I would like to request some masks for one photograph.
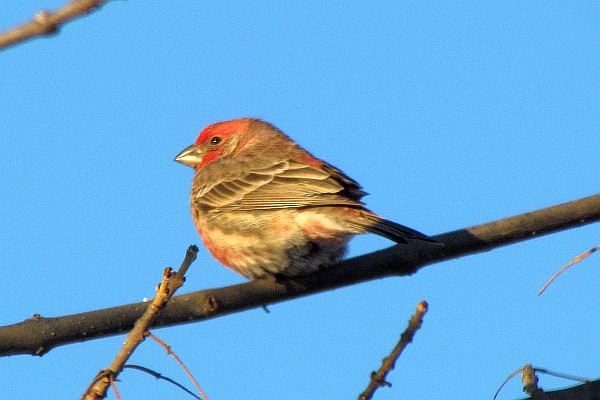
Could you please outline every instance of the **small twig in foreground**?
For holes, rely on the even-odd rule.
[[[523,391],[532,396],[535,392],[542,391],[538,386],[539,379],[535,373],[536,372],[531,365],[532,364],[528,364],[523,367],[523,372],[520,380],[524,383]]]
[[[377,389],[382,386],[392,386],[385,380],[387,375],[394,367],[397,360],[404,349],[412,340],[417,330],[421,327],[424,316],[428,309],[428,305],[426,301],[421,301],[417,306],[415,314],[412,316],[406,329],[402,334],[399,341],[388,357],[384,358],[381,366],[377,372],[371,372],[371,380],[368,386],[363,393],[359,394],[358,400],[366,400],[371,399]]]
[[[525,385],[523,391],[530,395],[537,391],[541,391],[541,389],[537,386],[538,380],[537,376],[535,374],[536,369],[532,368],[531,364],[526,364],[525,366],[518,369],[514,371],[505,379],[496,392],[492,398],[495,400],[502,389],[510,380],[520,372],[522,372],[521,380]]]
[[[586,378],[555,372],[542,368],[534,367],[530,364],[526,364],[525,366],[518,369],[510,374],[502,383],[494,395],[493,399],[495,400],[502,389],[507,383],[509,381],[520,372],[522,372],[521,380],[525,384],[523,391],[531,395],[537,392],[543,392],[543,390],[538,387],[538,379],[535,373],[541,373],[580,382],[585,384],[591,382],[591,380]]]
[[[191,372],[175,353],[172,351],[171,347],[159,338],[150,332],[148,332],[148,336],[155,340],[158,344],[166,350],[167,354],[171,355],[176,361],[188,376],[204,400],[208,400],[208,398]]]
[[[118,390],[115,380],[112,376],[110,379],[110,386],[112,389],[114,391],[116,400],[122,400],[122,398],[119,391]]]
[[[570,262],[561,268],[545,283],[543,287],[539,290],[538,295],[541,295],[546,289],[560,274],[571,266],[579,262],[593,253],[598,250],[600,250],[600,244],[576,257]]]
[[[126,364],[122,369],[132,369],[141,371],[146,373],[150,375],[159,380],[164,380],[176,386],[194,398],[200,400],[202,400],[202,398],[198,396],[190,390],[181,384],[170,378],[165,376],[160,373],[148,368],[142,366],[131,364]]]
[[[557,372],[550,371],[546,369],[537,367],[534,367],[534,370],[537,372],[566,379],[576,381],[582,383],[587,383],[592,382],[592,380],[588,378],[581,377]]]
[[[502,389],[515,375],[522,371],[523,371],[523,367],[514,371],[505,379],[497,390],[493,397],[493,400],[495,400]]]
[[[158,313],[163,309],[174,294],[183,284],[185,279],[183,275],[187,270],[196,257],[198,249],[195,245],[191,245],[188,249],[179,271],[175,273],[170,267],[164,269],[162,282],[157,287],[157,294],[150,303],[145,313],[135,322],[134,326],[127,336],[123,345],[117,355],[106,370],[100,372],[83,394],[81,398],[87,400],[104,398],[111,380],[114,380],[122,370],[126,362],[140,344],[144,341],[148,328],[155,318]]]

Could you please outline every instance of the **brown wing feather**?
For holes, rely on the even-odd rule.
[[[202,208],[209,209],[249,211],[254,210],[284,208],[294,208],[312,206],[334,206],[343,205],[356,207],[361,205],[360,198],[366,194],[361,188],[359,184],[334,167],[324,163],[322,170],[293,160],[289,160],[250,172],[239,178],[226,180],[211,186],[199,186],[193,194],[193,201]]]

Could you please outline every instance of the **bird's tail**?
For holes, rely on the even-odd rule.
[[[385,219],[365,209],[360,222],[354,221],[349,222],[365,232],[373,233],[398,243],[407,243],[407,239],[412,239],[424,241],[432,243],[441,244],[440,242],[420,232],[413,229]]]

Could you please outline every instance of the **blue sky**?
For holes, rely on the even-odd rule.
[[[113,1],[96,13],[65,26],[58,36],[35,40],[0,53],[0,130],[4,136],[0,148],[0,261],[8,279],[1,293],[0,325],[16,323],[34,314],[57,316],[134,302],[150,297],[165,265],[178,266],[189,243],[201,244],[189,217],[188,195],[192,171],[171,161],[177,153],[192,142],[203,125],[225,119],[254,115],[275,124],[316,155],[338,167],[366,187],[368,206],[379,214],[429,234],[438,234],[599,193],[598,175],[600,116],[600,9],[598,2],[312,2],[151,2]],[[600,374],[600,335],[599,307],[600,260],[596,254],[560,277],[541,298],[535,292],[561,265],[600,242],[600,225],[592,225],[429,267],[408,278],[388,278],[271,306],[268,314],[259,309],[204,322],[154,331],[170,344],[192,370],[211,399],[268,398],[356,398],[383,357],[391,350],[418,302],[424,299],[431,305],[422,329],[388,378],[394,387],[378,390],[375,399],[490,398],[507,375],[525,363],[592,379]],[[124,338],[115,337],[57,348],[42,358],[19,356],[0,359],[1,370],[12,372],[0,385],[7,399],[78,397],[95,373],[109,363]],[[243,278],[222,267],[203,249],[188,275],[185,292],[244,282]],[[137,372],[125,371],[119,388],[125,399],[189,398],[172,386]],[[55,9],[64,1],[6,1],[0,8],[0,30],[21,23],[42,8]],[[130,360],[183,382],[187,378],[156,345],[147,341]],[[352,241],[350,257],[392,245],[387,240],[370,235]],[[503,399],[522,397],[520,381],[514,380],[501,393]],[[546,390],[571,384],[543,376],[540,383]]]

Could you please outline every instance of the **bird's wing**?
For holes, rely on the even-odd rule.
[[[362,189],[359,184],[334,167],[328,164],[323,164],[321,169],[292,160],[287,160],[264,168],[249,172],[238,178],[226,180],[213,185],[199,185],[196,192],[192,194],[194,203],[201,208],[210,209],[247,211],[269,209],[294,208],[312,206],[363,206],[359,199],[366,194]]]

